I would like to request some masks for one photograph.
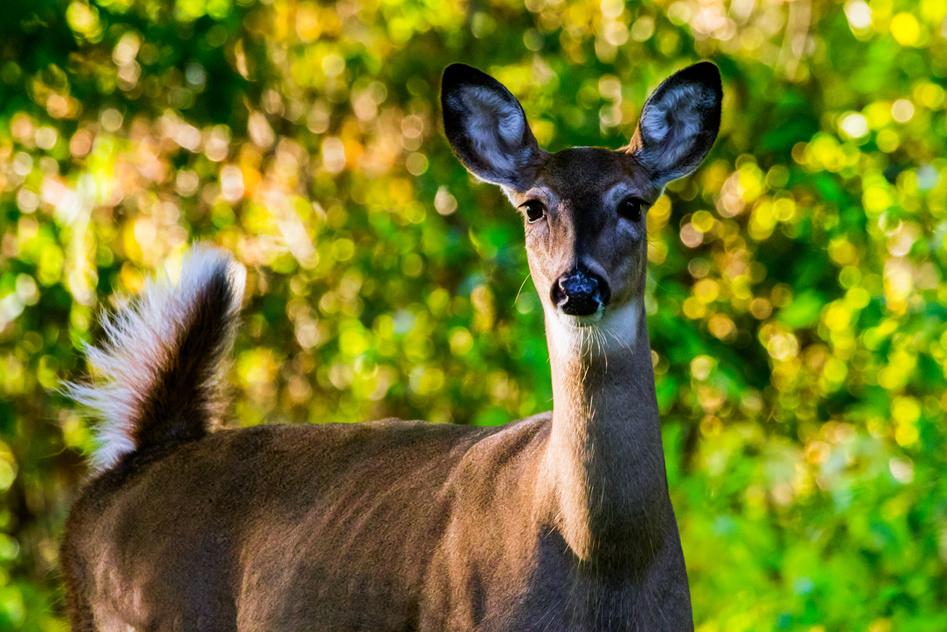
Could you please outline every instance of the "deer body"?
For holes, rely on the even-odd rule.
[[[577,147],[550,155],[538,149],[517,101],[494,79],[458,64],[445,73],[443,93],[446,133],[460,160],[480,178],[499,184],[527,217],[526,243],[531,272],[543,303],[553,379],[554,411],[497,428],[454,427],[396,420],[351,425],[277,426],[211,431],[221,413],[217,382],[241,295],[241,270],[222,254],[199,248],[185,261],[179,286],[153,282],[137,305],[106,327],[110,340],[90,353],[105,382],[72,388],[73,397],[101,411],[106,420],[103,472],[86,487],[68,519],[61,557],[74,630],[497,630],[689,630],[693,628],[684,559],[668,492],[643,301],[646,249],[642,211],[659,196],[664,183],[695,168],[712,144],[719,121],[719,74],[707,63],[672,76],[649,100],[631,146],[621,151]]]
[[[681,551],[670,549],[671,568],[651,564],[638,576],[617,570],[621,557],[605,560],[602,574],[573,554],[558,528],[547,477],[552,418],[546,414],[496,430],[457,428],[405,422],[383,422],[363,427],[263,427],[249,431],[220,431],[168,454],[141,455],[96,480],[74,512],[76,557],[102,562],[79,581],[96,590],[86,597],[98,630],[188,630],[578,630],[635,629],[633,621],[648,621],[670,597],[683,617],[672,628],[657,620],[639,629],[686,629],[689,612]],[[668,538],[636,533],[649,539],[643,558],[667,557]],[[200,502],[155,506],[153,499],[171,492]],[[289,451],[300,467],[289,467],[280,459]],[[90,498],[111,497],[120,488],[121,496],[104,504]],[[675,529],[670,513],[665,529]],[[332,485],[328,475],[346,482]]]

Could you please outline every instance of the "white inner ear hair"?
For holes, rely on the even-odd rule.
[[[659,101],[650,102],[640,122],[640,127],[645,141],[640,157],[649,164],[658,165],[667,168],[681,161],[692,149],[696,136],[702,131],[703,118],[698,108],[708,108],[714,106],[714,94],[698,84],[682,84],[666,91]]]
[[[464,120],[464,128],[475,152],[493,171],[500,173],[509,173],[518,169],[523,148],[521,143],[525,129],[526,122],[519,108],[494,91],[478,87],[465,87],[462,91],[462,99],[470,113]],[[501,146],[501,141],[512,149],[512,152]]]

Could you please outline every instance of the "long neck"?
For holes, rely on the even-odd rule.
[[[650,556],[659,544],[671,515],[657,406],[649,339],[641,300],[635,300],[594,330],[583,331],[560,324],[555,315],[547,316],[547,338],[550,350],[554,397],[553,422],[546,455],[546,471],[558,527],[575,554],[582,560]]]

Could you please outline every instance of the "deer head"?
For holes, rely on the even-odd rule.
[[[636,334],[645,284],[647,253],[646,215],[668,182],[691,173],[701,163],[715,141],[719,127],[722,92],[719,72],[713,64],[705,62],[685,68],[662,83],[645,102],[637,128],[629,144],[618,150],[578,146],[549,154],[540,148],[515,97],[495,79],[462,63],[449,66],[443,76],[442,99],[446,134],[455,153],[468,170],[482,180],[499,185],[524,218],[527,255],[532,278],[541,298],[548,328],[566,332],[564,339],[583,340],[579,328],[596,327],[608,333],[603,339],[628,346]]]

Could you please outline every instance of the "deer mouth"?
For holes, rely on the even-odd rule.
[[[577,328],[588,328],[595,327],[601,323],[605,311],[604,307],[599,307],[594,313],[587,315],[573,315],[560,311],[560,318],[565,322]]]

